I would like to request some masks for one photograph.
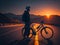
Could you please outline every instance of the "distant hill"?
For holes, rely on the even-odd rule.
[[[45,16],[39,16],[32,14],[30,16],[32,24],[33,23],[40,23],[43,19],[44,23],[49,24],[56,25],[60,25],[60,21],[58,20],[60,20],[60,16],[56,15],[51,15],[49,19]],[[0,23],[22,23],[22,15],[17,15],[10,13],[6,13],[4,14],[0,13]]]
[[[0,23],[7,23],[5,22],[9,23],[10,21],[10,19],[6,16],[4,14],[0,13]]]
[[[47,22],[50,24],[59,26],[58,25],[60,26],[60,22],[59,19],[60,21],[60,16],[56,15],[51,15],[49,19],[44,18],[44,20],[47,20],[44,22],[48,23]]]
[[[16,18],[18,18],[15,14],[9,13],[4,14],[0,13],[0,23],[18,23],[20,21]]]
[[[51,15],[48,19],[47,16],[43,16],[39,15],[41,16],[33,15],[34,14],[30,15],[31,21],[33,23],[41,23],[39,22],[44,21],[45,24],[49,24],[53,25],[60,26],[60,22],[59,19],[60,21],[60,16],[56,15]]]

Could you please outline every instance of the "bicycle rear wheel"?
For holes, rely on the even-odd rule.
[[[48,27],[43,27],[41,30],[41,36],[45,39],[51,39],[52,38],[54,33],[52,28]]]
[[[25,32],[25,28],[22,28],[22,34],[24,38],[32,38],[33,34],[33,29],[31,27],[29,32],[26,33],[28,34],[24,34],[27,32]]]

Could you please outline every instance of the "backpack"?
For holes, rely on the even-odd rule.
[[[24,13],[22,17],[22,21],[26,22],[30,21],[30,16],[28,12],[24,12]]]

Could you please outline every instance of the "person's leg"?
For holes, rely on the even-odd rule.
[[[26,29],[27,37],[29,37],[30,31],[30,22],[27,22],[26,25]]]
[[[24,34],[23,35],[25,39],[27,35],[26,31],[27,27],[27,23],[25,21],[25,27],[24,25],[25,30],[24,28]]]
[[[24,37],[29,37],[30,31],[30,22],[25,22],[25,28]]]

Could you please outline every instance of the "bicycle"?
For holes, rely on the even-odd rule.
[[[41,35],[44,39],[51,39],[52,38],[54,34],[53,29],[49,27],[44,25],[45,24],[41,22],[41,26],[40,24],[37,28],[36,27],[37,31],[34,30],[36,29],[32,28],[34,26],[30,27],[30,31],[29,36],[23,38],[29,38],[27,37],[32,38],[33,35],[36,35],[36,31],[37,32],[40,31]],[[22,34],[24,35],[25,30],[25,26],[22,30]],[[52,35],[47,35],[50,34]],[[47,37],[46,38],[46,36],[47,36]]]

